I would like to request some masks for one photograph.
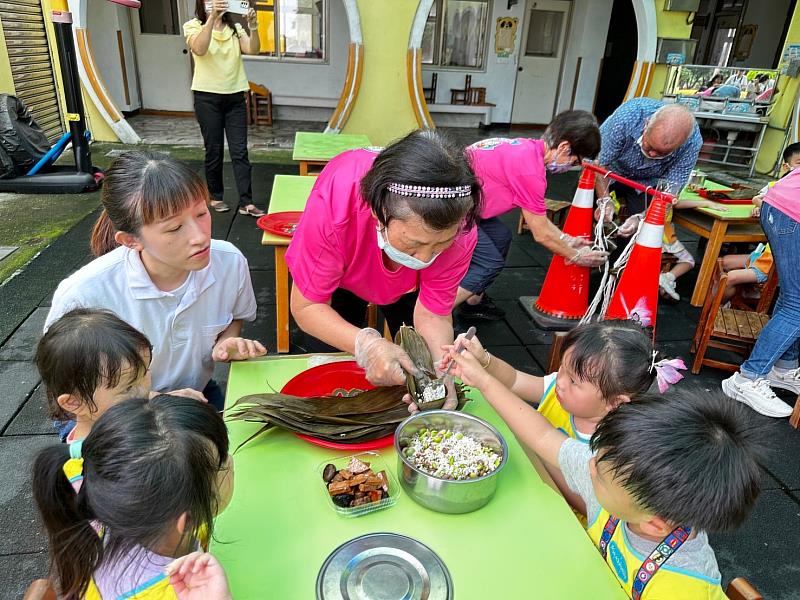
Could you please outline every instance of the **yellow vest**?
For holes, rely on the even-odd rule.
[[[572,415],[565,411],[558,401],[555,391],[555,377],[544,393],[537,410],[557,429],[569,437],[577,440],[583,443],[587,443],[585,439],[578,435],[574,423]]]
[[[642,600],[727,600],[723,591],[718,580],[680,568],[672,568],[667,560],[660,568],[646,586],[642,595]],[[620,521],[609,543],[606,562],[629,597],[631,596],[633,582],[641,565],[647,557],[639,554],[630,544],[627,538],[625,522]],[[600,539],[609,516],[608,512],[601,508],[598,516],[586,529],[594,545],[599,548]]]

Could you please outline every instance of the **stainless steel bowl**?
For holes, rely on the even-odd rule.
[[[394,445],[397,452],[398,478],[405,492],[418,503],[434,511],[455,514],[471,512],[484,506],[494,495],[497,485],[497,476],[507,462],[508,447],[500,433],[490,424],[476,417],[464,413],[444,410],[431,410],[418,413],[408,418],[399,425],[396,431]],[[497,469],[480,478],[456,481],[439,478],[424,472],[408,462],[402,451],[408,445],[410,438],[424,428],[433,429],[444,429],[470,436],[496,451],[501,457],[501,462]]]

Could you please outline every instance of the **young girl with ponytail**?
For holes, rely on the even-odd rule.
[[[214,362],[245,359],[265,354],[267,350],[258,342],[240,337],[243,321],[256,318],[256,304],[246,259],[236,247],[225,241],[211,239],[211,221],[207,206],[208,192],[201,178],[188,166],[163,154],[135,151],[121,155],[107,172],[102,193],[103,210],[92,233],[91,248],[97,258],[60,283],[55,293],[46,324],[46,329],[63,314],[76,307],[107,308],[146,335],[153,345],[151,369],[153,389],[161,391],[189,388],[202,391],[211,404],[221,410],[224,403],[222,391],[212,378]]]
[[[43,449],[35,459],[33,475],[34,496],[48,536],[52,576],[60,597],[68,600],[134,597],[138,600],[182,598],[188,573],[184,563],[188,561],[208,570],[223,587],[224,575],[216,561],[191,554],[212,537],[214,517],[225,508],[232,494],[233,476],[225,424],[212,407],[189,398],[161,395],[153,399],[128,399],[108,409],[84,440],[69,445],[59,444]],[[173,565],[174,559],[192,555]]]

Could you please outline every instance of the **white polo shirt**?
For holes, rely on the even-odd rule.
[[[61,282],[54,295],[52,305],[46,320],[45,330],[62,315],[76,307],[93,307],[109,309],[121,318],[144,333],[153,345],[152,370],[153,390],[165,391],[189,387],[202,391],[212,376],[214,364],[210,355],[217,337],[234,319],[253,321],[256,315],[256,302],[252,287],[247,260],[235,246],[226,241],[212,240],[209,266],[190,273],[185,284],[173,292],[163,292],[154,285],[145,269],[138,252],[125,247],[119,247],[85,266]]]

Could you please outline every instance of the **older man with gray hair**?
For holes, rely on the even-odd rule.
[[[668,180],[670,192],[677,194],[687,182],[697,160],[702,143],[702,139],[695,119],[691,112],[680,104],[666,104],[650,98],[635,98],[621,105],[601,126],[601,150],[597,160],[600,165],[618,174],[648,186],[656,187],[659,179]],[[630,215],[638,214],[645,210],[647,203],[645,195],[626,186],[616,185],[615,189],[618,199],[625,200]],[[608,196],[608,180],[598,176],[596,187],[598,197]]]

